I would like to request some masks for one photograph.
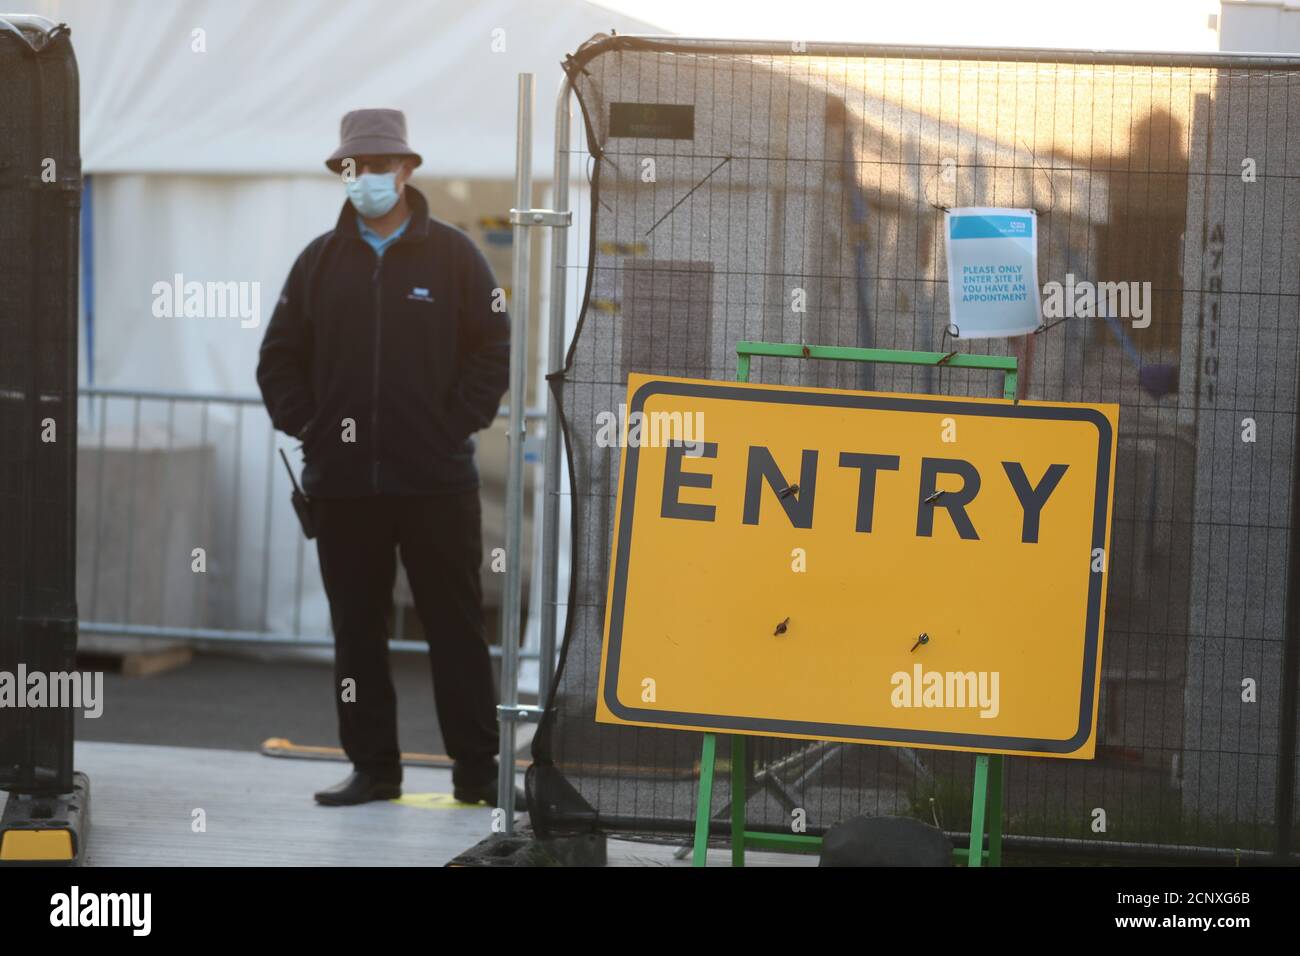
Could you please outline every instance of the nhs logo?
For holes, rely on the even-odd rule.
[[[407,297],[408,299],[430,303],[435,302],[428,288],[414,287]]]

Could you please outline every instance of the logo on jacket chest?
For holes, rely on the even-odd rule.
[[[435,301],[428,288],[420,287],[413,287],[407,295],[407,299],[421,302],[432,303]]]

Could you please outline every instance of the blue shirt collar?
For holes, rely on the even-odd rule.
[[[358,216],[357,223],[360,236],[373,248],[378,256],[382,256],[388,247],[398,240],[405,231],[411,220],[409,214],[407,218],[395,231],[385,237],[381,237]]]

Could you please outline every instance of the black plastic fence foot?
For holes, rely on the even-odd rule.
[[[74,866],[82,863],[90,824],[89,804],[90,790],[87,774],[75,772],[73,776],[73,791],[65,794],[39,795],[11,793],[0,817],[0,865],[53,865]]]
[[[606,836],[596,833],[539,838],[534,834],[525,831],[516,836],[493,835],[459,855],[447,865],[452,867],[483,866],[535,867],[558,866],[606,866]]]

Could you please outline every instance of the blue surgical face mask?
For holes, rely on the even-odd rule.
[[[364,218],[371,219],[385,215],[396,205],[399,195],[395,182],[396,172],[386,173],[365,173],[350,181],[344,183],[347,194],[356,211]]]

